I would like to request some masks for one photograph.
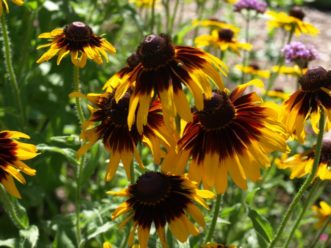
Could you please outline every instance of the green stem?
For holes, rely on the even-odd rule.
[[[273,239],[270,243],[268,247],[269,248],[271,248],[275,246],[277,242],[280,238],[289,219],[295,207],[300,200],[302,198],[303,194],[309,186],[314,178],[317,170],[320,159],[322,146],[322,140],[325,127],[325,114],[323,109],[322,108],[320,112],[319,129],[319,133],[317,139],[315,155],[311,173],[309,174],[301,187],[295,196],[287,210],[281,222],[276,234]]]
[[[249,36],[250,20],[250,13],[251,13],[248,9],[247,14],[245,17],[246,22],[245,31],[245,42],[248,43],[249,41]],[[246,66],[249,52],[248,51],[244,51],[243,56],[243,60],[242,62],[244,68]],[[242,85],[245,81],[245,73],[246,72],[242,71],[241,83]]]
[[[169,33],[171,34],[174,28],[174,26],[177,15],[179,3],[179,0],[176,0],[175,3],[173,11],[173,15],[171,16],[170,23],[170,28]]]
[[[312,248],[314,248],[320,239],[320,237],[324,232],[329,225],[331,221],[331,216],[329,216],[325,221],[322,227],[315,237],[313,241],[309,247]]]
[[[81,173],[83,169],[86,162],[86,159],[84,154],[80,159],[79,163],[76,167],[76,189],[75,200],[76,228],[76,234],[77,246],[80,247],[81,243],[81,236],[80,221],[81,201],[80,197],[81,187]],[[80,97],[76,97],[75,99],[76,109],[76,114],[78,118],[79,122],[79,125],[82,125],[85,120],[85,118],[82,107]],[[80,83],[79,68],[78,66],[74,66],[73,86],[75,91],[80,93]]]
[[[20,90],[17,81],[12,62],[11,45],[10,39],[5,17],[5,13],[3,13],[1,17],[1,27],[3,39],[3,48],[4,54],[7,73],[9,74],[10,82],[11,82],[14,93],[17,106],[20,114],[21,123],[24,127],[25,121],[25,114],[20,95]]]
[[[154,31],[155,21],[155,4],[156,0],[153,0],[152,5],[151,11],[151,15],[150,30],[151,35]]]
[[[223,197],[223,194],[218,194],[217,197],[214,209],[213,217],[208,233],[204,242],[204,244],[209,243],[207,242],[211,241],[212,237],[214,233],[220,208]]]
[[[320,180],[313,185],[313,186],[308,195],[302,210],[293,227],[285,244],[284,248],[287,248],[293,236],[301,221],[306,212],[307,209],[311,206],[312,202],[312,198],[316,198],[316,194],[315,194],[321,185],[322,184]]]
[[[81,125],[85,120],[85,119],[81,103],[80,98],[81,97],[76,97],[75,100],[76,110],[76,114],[79,120],[79,124]],[[79,67],[75,66],[74,67],[74,72],[73,76],[74,90],[76,92],[81,92],[80,87],[80,80],[79,71]]]
[[[169,0],[162,0],[162,5],[163,5],[166,17],[166,22],[165,26],[166,28],[165,32],[168,34],[169,34],[170,24],[170,11]]]
[[[278,65],[278,68],[276,72],[272,72],[270,77],[268,81],[265,93],[263,97],[263,99],[265,99],[268,93],[271,89],[275,81],[278,77],[280,73],[281,68],[284,64],[285,60],[281,52],[279,52],[276,65]],[[293,25],[289,33],[289,34],[286,45],[287,43],[288,45],[291,41],[293,37],[295,29],[295,25],[294,27]],[[282,48],[284,45],[281,47]]]

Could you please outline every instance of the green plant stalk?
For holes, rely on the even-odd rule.
[[[81,97],[75,97],[76,113],[77,116],[79,121],[79,125],[82,125],[85,120],[84,114],[81,103],[80,98]],[[76,92],[77,92],[81,93],[80,86],[80,79],[79,68],[78,66],[74,66],[73,81],[74,85],[73,85],[75,93]]]
[[[245,18],[246,23],[245,28],[245,42],[248,43],[249,41],[249,37],[250,21],[250,10],[248,10],[246,15]],[[242,62],[244,68],[246,66],[249,53],[248,51],[244,51],[243,54],[243,60]],[[245,73],[246,72],[242,71],[241,83],[242,85],[245,81]]]
[[[324,232],[329,225],[331,221],[331,216],[329,216],[325,221],[322,227],[315,237],[313,241],[310,245],[309,247],[312,248],[314,248],[318,242],[320,238],[320,237]],[[327,245],[328,240],[326,243]]]
[[[156,0],[153,0],[152,3],[151,14],[150,29],[150,30],[151,35],[154,31],[155,21],[155,6]]]
[[[76,186],[75,203],[76,225],[76,234],[77,246],[80,247],[81,243],[81,236],[80,221],[81,201],[80,197],[81,185],[81,173],[85,163],[86,162],[85,155],[83,155],[80,159],[79,163],[76,167]],[[79,121],[79,125],[83,125],[81,124],[84,123],[85,119],[83,111],[81,104],[81,99],[78,97],[75,98],[76,109],[76,113]],[[79,68],[78,66],[74,66],[74,72],[73,81],[74,91],[81,93],[80,92],[80,85]]]
[[[26,118],[25,119],[25,114],[23,106],[21,101],[20,90],[17,81],[12,62],[11,45],[9,34],[7,26],[5,17],[5,13],[3,13],[1,17],[1,27],[3,39],[3,49],[6,67],[7,73],[8,73],[12,88],[14,92],[16,102],[20,115],[21,122],[22,126],[24,126]]]
[[[307,209],[311,206],[312,202],[312,198],[316,197],[316,193],[321,185],[322,184],[321,181],[319,181],[315,183],[311,189],[308,195],[302,210],[295,223],[293,226],[288,238],[285,244],[284,248],[287,248],[293,236],[301,221],[306,212]]]
[[[315,176],[318,166],[320,160],[322,145],[322,140],[324,132],[325,126],[325,114],[323,109],[321,109],[320,112],[319,129],[319,133],[317,139],[315,155],[311,173],[309,174],[299,190],[292,201],[283,218],[278,229],[276,234],[273,239],[270,243],[268,247],[269,248],[274,248],[277,242],[280,238],[289,219],[295,207],[302,197],[304,193],[311,183]]]
[[[170,11],[169,0],[162,0],[162,4],[164,8],[166,19],[166,23],[165,28],[166,26],[165,33],[169,34],[170,24]]]
[[[265,99],[268,93],[271,89],[275,81],[278,77],[280,73],[281,68],[284,64],[285,60],[280,51],[277,59],[277,63],[275,63],[279,66],[277,71],[275,73],[271,73],[271,75],[268,81],[264,96],[263,95],[263,99]],[[290,30],[288,38],[286,44],[289,44],[291,41],[293,37],[295,29],[295,26],[292,26],[291,30]],[[283,44],[282,47],[284,46]]]
[[[212,221],[206,237],[204,244],[209,243],[207,242],[211,241],[212,237],[214,233],[220,208],[223,198],[223,194],[218,194],[217,197],[215,205],[214,210]]]
[[[170,35],[173,31],[175,22],[177,15],[179,3],[179,0],[176,0],[175,3],[173,11],[173,15],[171,16],[170,23],[170,28],[169,33]]]

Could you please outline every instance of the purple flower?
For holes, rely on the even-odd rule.
[[[298,64],[300,66],[306,67],[309,61],[311,61],[319,58],[319,55],[316,49],[311,45],[306,45],[300,42],[292,42],[288,44],[282,49],[282,51],[286,60],[286,62],[290,63],[291,62]]]
[[[258,13],[263,13],[266,11],[267,5],[265,2],[257,0],[239,0],[234,6],[234,11],[237,12],[241,12],[242,9],[253,10],[254,10]]]

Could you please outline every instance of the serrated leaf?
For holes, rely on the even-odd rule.
[[[34,248],[32,247],[36,247],[39,236],[39,230],[37,226],[33,225],[28,228],[28,229],[20,231],[20,235],[22,238],[22,243],[26,243],[27,240],[29,243],[29,247]]]
[[[253,226],[257,234],[258,235],[263,238],[266,242],[270,242],[273,236],[273,231],[272,227],[267,219],[259,214],[258,212],[253,209],[249,208],[248,211],[248,215],[251,220],[253,224]]]

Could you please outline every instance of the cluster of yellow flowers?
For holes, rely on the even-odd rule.
[[[126,217],[122,225],[133,219],[133,223],[128,245],[134,244],[134,232],[138,232],[140,247],[147,247],[151,227],[153,223],[163,246],[167,247],[164,228],[167,223],[175,238],[182,242],[186,241],[189,235],[197,235],[200,231],[191,221],[187,214],[201,226],[205,226],[203,215],[195,203],[208,208],[204,199],[214,198],[213,188],[218,194],[223,194],[228,188],[228,175],[240,189],[247,189],[247,180],[256,181],[261,178],[260,169],[270,166],[269,154],[274,151],[288,152],[286,142],[290,135],[301,142],[305,140],[304,122],[309,118],[315,133],[319,132],[318,128],[321,112],[327,113],[325,129],[329,130],[331,126],[331,72],[322,68],[310,69],[300,77],[299,83],[301,87],[284,101],[282,112],[278,107],[263,101],[256,92],[245,92],[249,86],[264,87],[263,81],[256,79],[240,85],[231,91],[224,87],[222,77],[227,75],[228,68],[220,59],[195,47],[173,45],[170,36],[163,34],[151,34],[146,36],[128,59],[126,65],[106,82],[102,93],[96,94],[92,93],[85,95],[90,104],[91,116],[82,125],[81,138],[85,141],[78,151],[78,156],[85,154],[98,140],[102,140],[106,150],[111,154],[105,178],[109,182],[115,175],[121,161],[128,177],[132,179],[132,165],[134,159],[144,169],[137,146],[141,143],[146,144],[152,152],[155,163],[160,165],[161,171],[149,171],[140,176],[136,182],[120,192],[109,191],[109,194],[128,198],[115,211],[111,217],[115,218],[125,213]],[[79,68],[85,67],[88,58],[99,64],[108,61],[108,53],[115,53],[115,49],[106,39],[96,35],[88,25],[82,22],[77,21],[47,33],[40,34],[39,38],[48,39],[48,43],[37,48],[50,47],[36,62],[41,63],[49,60],[56,56],[58,65],[65,56],[70,54],[72,63]],[[0,135],[0,181],[13,196],[20,197],[12,177],[22,183],[26,182],[20,172],[33,176],[36,172],[21,161],[32,158],[37,155],[36,147],[15,140],[29,137],[19,132],[3,131]],[[200,35],[195,41],[197,46],[216,45],[221,51],[230,50],[239,55],[241,50],[252,50],[252,44],[237,41],[238,28],[215,20],[209,20],[195,25],[212,25],[218,27],[209,35]],[[317,33],[316,29],[296,16],[283,13],[275,13],[271,11],[267,13],[273,18],[269,23],[270,28],[280,27],[296,34],[305,33]],[[301,177],[310,173],[315,153],[313,149],[303,154],[298,154],[281,162],[279,168],[292,168],[291,177]],[[330,162],[331,146],[329,141],[324,141],[317,176],[322,180],[331,179],[331,173],[327,166]],[[247,67],[238,65],[238,69],[262,78],[270,78],[270,72],[251,65]],[[194,104],[187,99],[189,91],[193,96]],[[201,181],[204,189],[197,187]],[[3,1],[6,10],[8,10],[7,2]],[[21,5],[24,1],[12,1]],[[3,9],[0,2],[0,14]]]

